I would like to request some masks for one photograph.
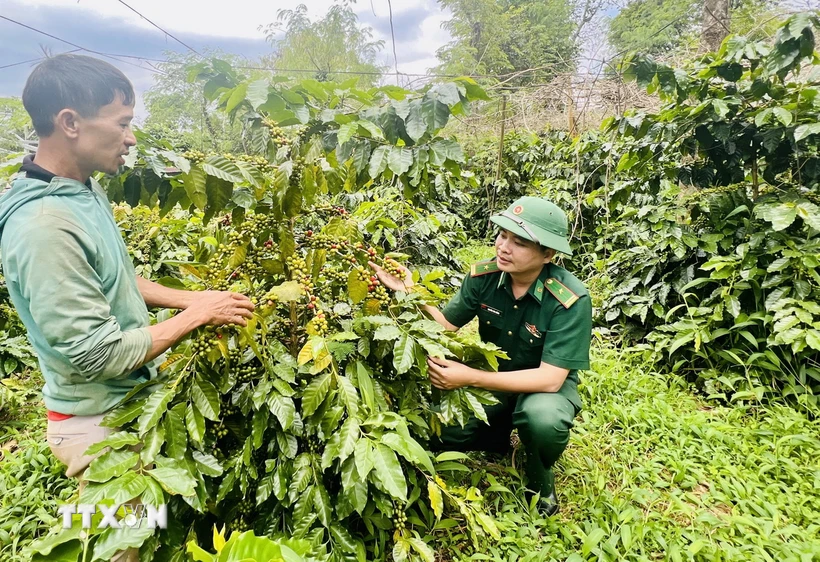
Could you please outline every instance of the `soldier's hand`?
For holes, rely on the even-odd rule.
[[[205,291],[197,294],[197,300],[187,308],[198,314],[203,325],[215,325],[236,324],[243,327],[247,325],[247,319],[252,318],[255,306],[248,297],[238,293],[223,291]]]
[[[374,271],[379,280],[385,287],[394,291],[406,291],[415,285],[414,284],[411,271],[406,267],[402,265],[400,266],[405,273],[405,280],[402,280],[395,276],[388,273],[384,269],[373,262],[369,260],[368,264]]]
[[[443,390],[452,390],[467,386],[475,386],[475,370],[459,362],[455,361],[428,356],[427,361],[428,372],[432,385]]]

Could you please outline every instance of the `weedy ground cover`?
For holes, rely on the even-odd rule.
[[[820,422],[789,408],[776,405],[758,408],[721,407],[702,400],[681,377],[656,371],[631,354],[600,344],[595,349],[594,368],[583,377],[582,394],[586,407],[577,420],[571,443],[558,468],[561,514],[547,521],[525,500],[519,473],[523,455],[517,454],[501,459],[476,455],[452,464],[453,470],[446,474],[447,485],[457,494],[479,490],[488,513],[495,517],[502,535],[499,541],[484,537],[477,545],[452,519],[443,519],[429,538],[443,560],[566,560],[574,562],[585,560],[820,561]],[[26,560],[23,550],[35,534],[42,534],[54,520],[59,502],[70,501],[75,487],[62,477],[44,442],[43,408],[33,401],[2,421],[0,480],[0,560]]]

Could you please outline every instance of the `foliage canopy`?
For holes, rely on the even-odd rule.
[[[359,25],[357,17],[349,5],[335,3],[321,19],[312,22],[308,17],[306,5],[300,4],[295,9],[278,10],[277,21],[265,27],[267,38],[276,52],[270,57],[271,66],[283,75],[293,75],[288,69],[316,69],[312,77],[319,81],[340,81],[348,78],[350,74],[365,73],[358,76],[358,86],[363,87],[375,85],[383,68],[377,63],[377,56],[385,43],[380,40],[373,40],[372,29]],[[304,74],[294,74],[299,79],[307,78]]]
[[[577,48],[573,40],[576,26],[572,18],[573,6],[566,0],[527,1],[521,0],[439,0],[440,5],[452,12],[452,18],[443,24],[453,38],[451,42],[439,50],[437,55],[441,63],[437,70],[445,74],[464,75],[478,74],[511,75],[508,83],[516,85],[544,82],[556,74],[573,69]]]

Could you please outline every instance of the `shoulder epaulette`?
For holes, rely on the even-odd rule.
[[[496,261],[492,260],[485,260],[472,264],[470,271],[471,277],[475,277],[499,271],[499,269]]]
[[[574,303],[578,301],[580,297],[555,278],[548,278],[545,282],[546,289],[568,310]]]

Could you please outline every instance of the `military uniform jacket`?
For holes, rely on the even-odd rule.
[[[460,289],[443,310],[444,317],[453,325],[461,327],[477,316],[479,323],[479,333],[483,341],[495,343],[506,352],[510,359],[500,361],[499,371],[509,371],[539,367],[542,362],[569,370],[568,380],[578,383],[577,370],[589,369],[589,352],[591,339],[592,307],[589,295],[583,284],[565,269],[554,264],[546,264],[528,292],[518,299],[513,296],[511,279],[508,274],[500,271],[494,259],[473,264]]]

